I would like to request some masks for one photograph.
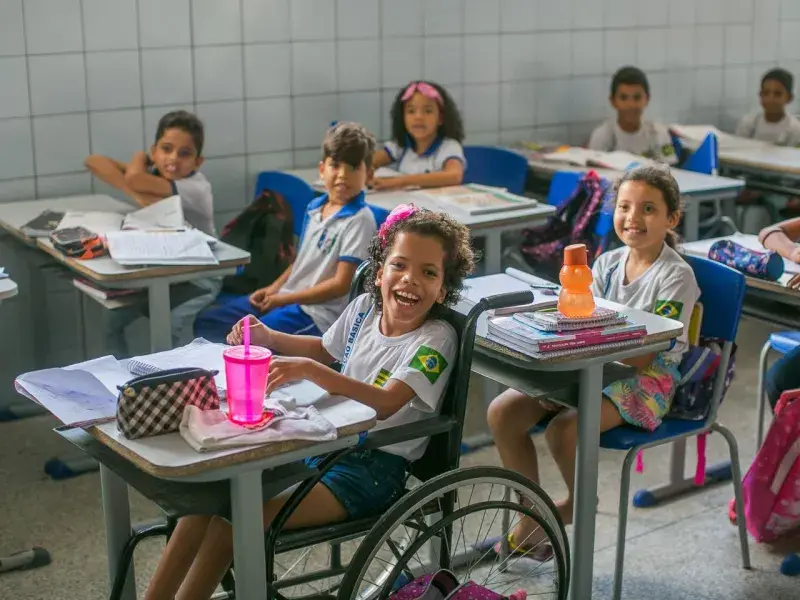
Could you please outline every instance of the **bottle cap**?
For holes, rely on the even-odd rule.
[[[566,247],[565,246],[563,264],[566,266],[571,266],[588,265],[588,251],[585,244],[574,244]]]

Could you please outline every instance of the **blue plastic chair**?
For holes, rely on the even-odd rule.
[[[784,331],[771,334],[769,338],[762,348],[759,364],[759,374],[757,391],[758,395],[757,424],[756,449],[760,448],[762,444],[764,432],[764,416],[766,409],[766,394],[765,383],[768,359],[771,352],[783,355],[800,346],[800,331]]]
[[[724,381],[741,314],[745,290],[745,277],[738,271],[708,259],[689,256],[683,258],[692,266],[701,292],[700,300],[707,308],[701,326],[701,335],[724,340],[721,359],[714,382],[712,403],[708,417],[703,421],[687,421],[667,418],[653,433],[630,426],[617,427],[602,434],[600,444],[602,448],[628,451],[623,463],[620,490],[616,564],[612,599],[618,600],[621,596],[626,531],[630,486],[630,472],[633,461],[639,451],[696,435],[715,431],[721,433],[729,446],[737,514],[744,515],[738,445],[734,436],[728,429],[716,422],[717,412],[722,396]],[[744,518],[738,518],[738,525],[743,567],[750,568],[749,548]]]
[[[291,207],[293,215],[293,230],[296,236],[300,236],[302,229],[303,217],[311,200],[319,194],[304,180],[291,174],[279,171],[265,171],[258,174],[255,189],[256,199],[263,191],[268,189],[281,194]]]
[[[552,206],[559,206],[573,195],[583,173],[575,171],[556,171],[551,179],[547,197],[547,203]],[[606,203],[596,221],[593,233],[598,242],[598,254],[604,252],[607,248],[613,227],[613,207],[610,203]]]
[[[503,148],[487,146],[465,146],[464,150],[467,166],[463,179],[463,183],[474,183],[505,188],[512,193],[520,195],[524,193],[528,169],[528,159],[516,152]]]

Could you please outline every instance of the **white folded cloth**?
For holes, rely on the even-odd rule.
[[[275,416],[262,424],[252,427],[239,425],[230,421],[226,413],[219,410],[210,410],[204,411],[193,405],[186,405],[180,426],[180,434],[196,451],[201,452],[230,447],[256,445],[291,440],[331,441],[337,439],[337,431],[334,425],[324,417],[313,406],[297,407],[293,399],[279,400],[268,400],[265,404],[265,409],[273,412]]]

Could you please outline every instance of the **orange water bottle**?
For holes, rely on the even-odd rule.
[[[576,244],[565,247],[563,265],[560,271],[559,277],[562,287],[559,295],[558,306],[558,311],[565,316],[575,318],[592,316],[595,308],[595,302],[591,291],[592,273],[588,265],[588,252],[585,244]]]

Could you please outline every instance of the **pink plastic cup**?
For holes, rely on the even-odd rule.
[[[225,365],[227,388],[228,415],[230,420],[240,425],[252,425],[261,422],[264,417],[263,405],[265,397],[272,352],[265,348],[257,346],[250,346],[248,352],[243,345],[224,349],[223,354]]]

